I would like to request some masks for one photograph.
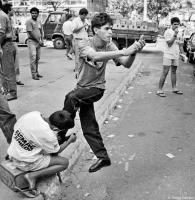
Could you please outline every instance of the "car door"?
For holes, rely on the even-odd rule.
[[[47,39],[51,40],[52,36],[53,33],[56,27],[56,26],[59,22],[61,18],[62,14],[60,13],[50,13],[50,14],[43,25],[44,37],[46,39]]]

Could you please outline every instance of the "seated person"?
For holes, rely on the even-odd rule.
[[[65,130],[65,131],[74,126],[74,121],[71,117],[69,112],[65,111],[57,111],[50,115],[49,118],[45,118],[41,113],[37,111],[33,111],[26,114],[19,118],[14,127],[14,132],[12,138],[12,140],[7,152],[11,161],[12,161],[14,166],[23,171],[29,172],[24,175],[29,184],[29,189],[25,190],[36,196],[39,194],[35,187],[37,178],[43,176],[47,176],[52,175],[67,169],[69,162],[67,158],[62,157],[57,154],[62,152],[68,145],[76,141],[76,135],[72,134],[68,137],[67,141],[63,142],[60,146],[56,132],[60,130]]]

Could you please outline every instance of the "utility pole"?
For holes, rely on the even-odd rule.
[[[144,12],[143,21],[147,21],[147,0],[144,0]]]

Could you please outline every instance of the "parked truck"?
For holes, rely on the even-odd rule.
[[[156,42],[158,34],[158,28],[157,23],[153,22],[139,21],[133,21],[127,18],[122,18],[120,19],[114,19],[114,23],[112,31],[113,33],[113,37],[112,35],[113,41],[118,46],[120,50],[121,49],[125,47],[127,47],[132,44],[135,40],[139,40],[140,36],[143,35],[147,43],[152,43]]]

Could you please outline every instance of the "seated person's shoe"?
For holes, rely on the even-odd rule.
[[[9,101],[17,99],[17,96],[15,95],[10,94],[12,93],[8,93],[6,96],[7,101]]]
[[[23,85],[25,84],[20,81],[16,81],[16,84],[19,85]]]
[[[38,79],[39,78],[42,78],[43,76],[39,74],[37,74]]]
[[[99,170],[103,167],[110,166],[111,164],[111,160],[109,158],[105,158],[103,159],[99,158],[94,164],[93,163],[89,169],[89,172],[95,172]]]
[[[34,80],[38,80],[40,79],[36,76],[33,76],[32,79]]]

